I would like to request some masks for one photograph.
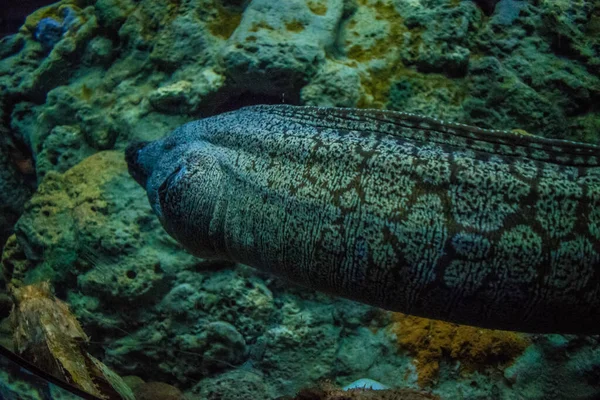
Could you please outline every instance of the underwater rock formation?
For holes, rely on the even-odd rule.
[[[316,73],[320,65],[325,61],[326,49],[333,45],[335,38],[335,31],[340,22],[344,3],[340,0],[321,0],[317,1],[291,0],[282,3],[269,0],[253,0],[246,8],[239,25],[228,40],[221,53],[224,68],[234,85],[255,93],[278,95],[281,93],[297,91]]]
[[[240,393],[258,393],[258,398],[274,398],[316,384],[321,378],[334,378],[340,386],[366,376],[392,387],[418,386],[418,372],[408,351],[398,351],[398,342],[383,329],[389,323],[370,308],[298,289],[240,267],[214,265],[189,258],[161,230],[141,192],[127,175],[118,153],[87,157],[104,149],[121,149],[132,140],[156,140],[184,122],[242,105],[268,102],[388,108],[498,129],[520,128],[539,135],[598,142],[600,89],[600,6],[597,1],[546,0],[534,2],[501,0],[487,16],[473,0],[416,0],[296,1],[274,10],[266,1],[218,0],[64,0],[32,13],[18,33],[0,40],[0,141],[14,145],[0,148],[0,244],[26,209],[3,259],[8,278],[27,282],[54,279],[60,297],[67,299],[87,333],[110,348],[106,355],[94,354],[120,372],[140,374],[147,380],[168,381],[195,395],[202,390],[218,395],[226,385],[239,383]],[[509,378],[498,377],[493,370],[461,371],[456,360],[442,355],[435,391],[442,397],[486,398],[491,393],[505,399],[571,397],[578,392],[592,398],[600,393],[594,373],[600,363],[591,344],[570,339],[559,360],[549,356],[535,343],[504,372]],[[189,354],[205,348],[222,355],[220,346],[238,335],[226,336],[214,350],[200,341],[210,323],[228,323],[244,338],[226,358],[243,364],[231,366]],[[34,33],[45,17],[64,23],[64,9],[74,10],[78,20],[50,47],[40,44]],[[25,207],[37,180],[40,192]],[[15,147],[23,153],[16,158],[10,154]]]
[[[140,385],[135,392],[135,400],[186,400],[186,398],[180,390],[170,385],[164,383],[156,382],[148,382]]]
[[[519,391],[524,398],[542,398],[551,400],[596,398],[598,394],[597,390],[589,383],[597,381],[600,377],[600,342],[598,336],[580,337],[569,335],[546,335],[535,339],[533,345],[528,347],[523,355],[516,360],[510,367],[504,370],[504,378],[508,380],[513,387],[519,388]]]
[[[29,156],[29,152],[25,151],[27,147],[18,142],[10,135],[10,131],[7,127],[0,123],[0,252],[1,252],[14,224],[15,224],[23,210],[24,204],[34,191],[35,173],[32,160]],[[8,119],[6,109],[11,99],[0,99],[0,121]]]
[[[439,396],[432,395],[426,392],[409,389],[382,389],[378,390],[365,388],[340,389],[329,383],[322,383],[319,387],[302,389],[294,398],[284,398],[284,400],[440,400]]]
[[[497,5],[502,0],[473,0],[483,11],[486,15],[490,15],[494,13],[495,10]]]
[[[192,390],[187,398],[199,398],[208,400],[231,399],[265,399],[272,398],[262,376],[255,371],[233,370],[215,377],[202,380]]]
[[[78,286],[84,289],[87,293],[128,302],[155,296],[159,293],[168,291],[166,275],[175,263],[182,266],[198,263],[191,256],[184,254],[170,255],[171,249],[178,248],[158,228],[157,222],[150,218],[143,195],[128,178],[121,152],[100,152],[63,174],[51,171],[39,187],[35,197],[27,203],[25,211],[15,229],[19,238],[18,245],[35,265],[18,275],[13,270],[11,279],[23,282],[36,282],[42,277],[58,283],[77,277]],[[157,235],[140,233],[155,230]]]
[[[17,221],[23,210],[23,206],[33,191],[31,187],[27,182],[24,176],[18,169],[7,153],[1,153],[0,154],[0,251],[3,249],[4,245],[10,234],[12,227]]]

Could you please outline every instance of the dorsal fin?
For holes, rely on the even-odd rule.
[[[374,132],[426,143],[436,143],[505,156],[520,157],[563,165],[587,167],[600,167],[600,146],[591,144],[562,140],[545,138],[533,135],[525,135],[512,131],[494,130],[484,129],[462,124],[443,121],[415,114],[385,110],[317,107],[303,107],[283,105],[249,107],[249,110],[276,114],[288,119],[318,127]]]

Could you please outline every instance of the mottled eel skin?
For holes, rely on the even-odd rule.
[[[534,332],[600,334],[600,146],[474,128],[411,114],[371,110],[279,106],[250,107],[185,124],[160,141],[132,144],[125,152],[131,174],[147,191],[151,205],[166,230],[196,256],[236,261],[266,270],[300,284],[390,310],[481,327]]]

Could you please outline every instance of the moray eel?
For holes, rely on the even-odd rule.
[[[244,263],[305,286],[386,309],[424,317],[489,328],[530,332],[600,334],[600,146],[478,128],[400,112],[278,105],[249,107],[182,125],[160,141],[130,144],[125,153],[131,175],[145,188],[151,205],[166,231],[196,256]]]

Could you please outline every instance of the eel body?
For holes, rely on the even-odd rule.
[[[372,110],[279,106],[249,107],[182,125],[161,141],[131,144],[125,153],[131,175],[147,190],[148,198],[166,231],[199,257],[238,261],[312,288],[387,309],[430,318],[490,328],[534,332],[600,334],[600,146],[477,128],[404,113]]]

